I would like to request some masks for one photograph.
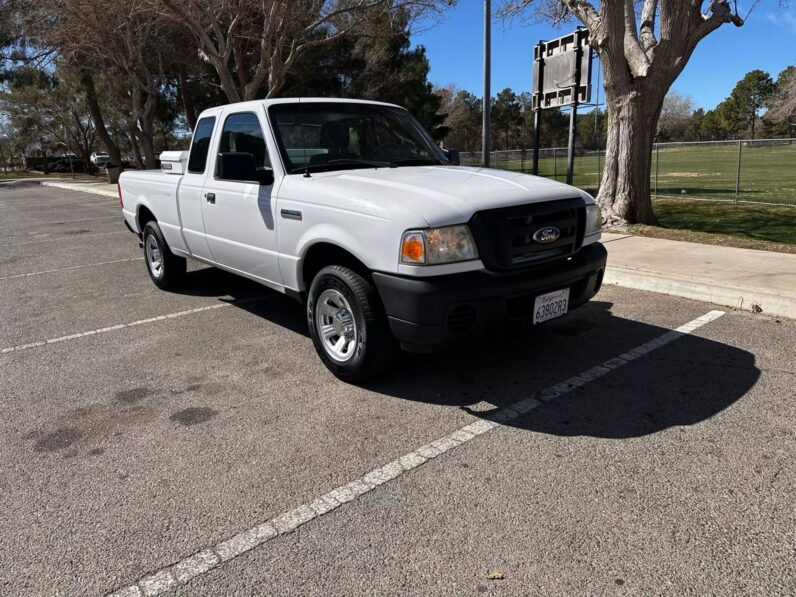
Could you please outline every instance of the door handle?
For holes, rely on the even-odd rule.
[[[211,204],[215,204],[215,194],[213,193],[206,193],[205,197],[206,197],[207,202]]]

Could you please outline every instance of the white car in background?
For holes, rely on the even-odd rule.
[[[457,154],[441,150],[408,111],[398,106],[376,102],[304,98],[245,102],[206,110],[199,118],[189,152],[166,152],[161,155],[161,171],[123,171],[119,191],[125,223],[140,238],[149,274],[156,285],[165,289],[177,286],[186,272],[186,258],[192,258],[246,277],[299,300],[305,306],[309,332],[322,362],[338,377],[356,382],[387,369],[398,348],[422,353],[477,337],[486,327],[499,322],[528,320],[536,324],[559,317],[593,297],[601,287],[607,255],[601,242],[601,210],[586,192],[558,182],[513,172],[459,166]]]
[[[108,154],[104,152],[93,152],[90,157],[91,163],[99,167],[103,167],[107,166],[110,162],[110,158]]]

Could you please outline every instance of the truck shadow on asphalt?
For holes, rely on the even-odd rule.
[[[215,298],[304,336],[309,337],[303,307],[295,300],[283,294],[243,277],[213,267],[201,265],[187,272],[182,287],[171,292],[182,295]]]
[[[610,310],[612,304],[596,300],[562,319],[542,326],[522,326],[494,334],[475,345],[436,355],[405,355],[397,369],[386,377],[369,383],[367,387],[372,391],[408,400],[458,407],[478,417],[485,417],[636,347],[670,330],[614,316]],[[691,335],[682,337],[523,415],[505,425],[557,436],[587,436],[618,439],[644,436],[674,427],[694,425],[715,416],[743,397],[758,382],[760,372],[751,353],[725,344]]]
[[[425,355],[402,354],[392,371],[360,386],[374,393],[411,401],[456,407],[483,418],[664,334],[670,330],[613,315],[610,302],[594,300],[563,318],[541,326],[521,325],[500,328],[474,342],[444,352]],[[560,436],[588,436],[617,439],[644,436],[673,427],[693,425],[717,415],[745,395],[760,378],[754,355],[739,348],[688,334],[510,422],[505,425]],[[224,297],[235,306],[303,336],[308,336],[303,308],[292,299],[247,280],[211,267],[189,272],[183,294]]]

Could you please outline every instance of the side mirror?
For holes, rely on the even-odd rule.
[[[274,174],[272,169],[268,168],[257,168],[258,178],[258,182],[263,186],[269,186],[274,184]]]
[[[459,150],[455,149],[443,149],[443,153],[447,156],[449,162],[453,165],[461,165],[460,154]]]
[[[257,168],[253,154],[244,152],[229,152],[227,153],[219,153],[217,162],[216,173],[217,178],[225,180],[257,183],[263,185],[268,185],[273,184],[274,180],[273,171],[268,168]]]

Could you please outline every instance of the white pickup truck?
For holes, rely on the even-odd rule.
[[[139,237],[150,277],[163,290],[179,285],[186,272],[186,257],[247,277],[304,303],[310,334],[321,360],[336,376],[351,381],[363,380],[387,369],[398,350],[432,351],[477,335],[487,326],[500,321],[529,320],[536,324],[562,315],[592,298],[601,287],[607,254],[600,241],[601,215],[591,196],[581,190],[550,180],[512,172],[459,166],[457,153],[442,151],[405,108],[371,101],[302,98],[246,102],[205,110],[196,124],[189,152],[164,152],[161,171],[125,171],[120,178],[120,200],[127,227]]]

